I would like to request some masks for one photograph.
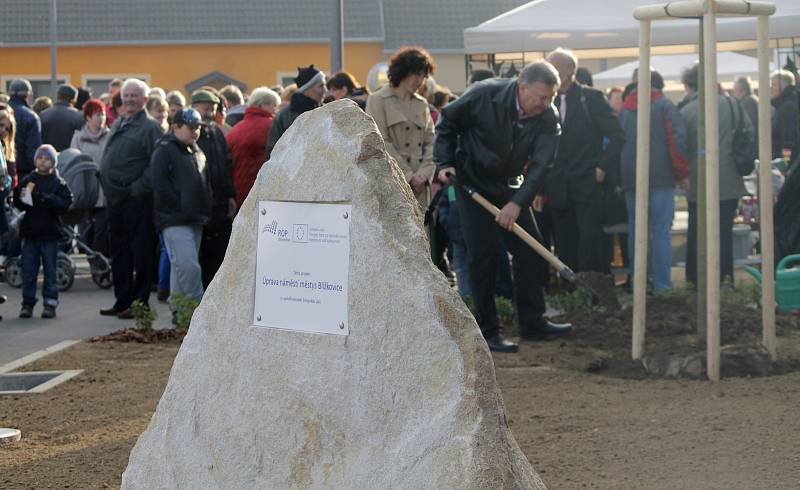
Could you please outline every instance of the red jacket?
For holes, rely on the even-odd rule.
[[[245,112],[244,119],[233,127],[226,137],[232,159],[232,166],[233,182],[236,194],[237,207],[240,207],[247,196],[255,181],[257,174],[264,162],[268,137],[273,120],[273,115],[258,107],[248,107]]]

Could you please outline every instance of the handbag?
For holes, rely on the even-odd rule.
[[[739,108],[739,117],[737,120],[734,108],[734,103],[729,96],[726,96],[730,111],[734,130],[732,146],[732,157],[736,168],[739,174],[744,177],[749,175],[754,171],[756,154],[754,133],[752,127],[745,127],[743,113],[738,101],[734,101]]]

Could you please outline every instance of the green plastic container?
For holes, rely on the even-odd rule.
[[[795,263],[800,263],[800,254],[785,256],[779,263],[776,270],[775,287],[776,300],[780,311],[785,312],[800,310],[800,268],[794,268]],[[760,271],[751,267],[745,267],[746,271],[756,278],[760,284],[762,280],[762,275]]]

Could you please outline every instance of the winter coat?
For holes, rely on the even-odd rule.
[[[159,231],[171,226],[180,226],[203,225],[208,222],[211,214],[211,198],[205,175],[207,168],[205,155],[197,145],[188,146],[177,139],[171,132],[158,141],[150,163],[150,175],[154,192],[154,205],[156,225]]]
[[[374,120],[384,139],[386,150],[396,161],[403,173],[406,181],[410,180],[413,174],[418,173],[428,182],[423,191],[415,195],[422,209],[427,207],[430,197],[430,187],[435,171],[433,155],[434,126],[426,99],[416,93],[412,95],[410,108],[404,104],[402,90],[387,84],[377,92],[369,96],[367,100],[366,111]]]
[[[687,155],[686,129],[684,121],[675,105],[658,90],[653,89],[651,93],[650,156],[649,188],[673,187],[675,183],[688,177],[689,173]],[[624,101],[620,121],[626,136],[621,156],[621,179],[622,189],[627,191],[634,190],[636,185],[636,173],[638,92],[634,89]]]
[[[36,113],[28,107],[27,102],[22,98],[15,95],[10,98],[9,104],[15,111],[16,126],[15,146],[17,158],[15,163],[16,169],[15,181],[19,181],[22,177],[26,176],[35,169],[34,157],[36,151],[42,143],[41,129],[42,130],[40,119]]]
[[[82,114],[68,103],[64,102],[57,102],[55,105],[43,111],[40,115],[42,130],[42,139],[43,143],[50,144],[54,146],[56,150],[60,152],[70,147],[70,143],[75,132],[83,127],[84,121]]]
[[[34,171],[20,180],[18,187],[14,189],[14,205],[25,213],[20,225],[20,237],[34,240],[55,241],[60,238],[62,222],[61,215],[68,210],[72,202],[72,195],[68,187],[55,170],[50,175],[42,175]],[[31,195],[33,206],[26,204],[20,198],[21,190],[27,187],[30,182],[34,184]]]
[[[225,137],[221,129],[215,123],[201,125],[201,136],[197,139],[197,144],[205,156],[206,164],[205,174],[208,187],[212,197],[212,210],[210,218],[205,225],[207,229],[224,229],[230,226],[232,219],[229,215],[230,209],[228,201],[235,198],[235,190],[233,185],[231,169],[231,158]]]
[[[739,100],[741,106],[751,122],[756,140],[758,140],[758,126],[759,122],[758,117],[758,98],[754,95],[750,94],[743,97]]]
[[[434,158],[438,169],[455,167],[460,181],[470,185],[497,203],[503,203],[509,199],[524,209],[530,206],[537,192],[541,191],[548,171],[552,164],[560,132],[557,113],[553,105],[537,116],[520,119],[517,107],[518,79],[492,79],[476,83],[459,98],[442,109],[434,143]],[[519,189],[509,187],[510,181],[519,179],[524,173],[524,180]]]
[[[797,147],[800,142],[800,108],[797,91],[794,86],[786,86],[779,97],[773,100],[772,104],[776,109],[773,115],[772,128],[772,155],[773,159],[783,157],[783,149],[787,148],[792,150],[790,162],[794,162],[800,154],[800,148]]]
[[[553,208],[562,209],[568,207],[569,201],[585,202],[596,201],[601,188],[596,179],[596,168],[604,170],[609,178],[616,173],[621,150],[626,139],[618,119],[612,112],[604,94],[599,90],[584,86],[576,82],[569,89],[566,94],[566,118],[562,124],[562,131],[553,167],[548,176],[546,191],[548,202]]]
[[[237,208],[241,207],[252,187],[259,171],[264,162],[267,140],[274,118],[272,114],[259,107],[248,107],[245,112],[243,120],[238,124],[225,136],[232,158],[232,177],[236,196]]]
[[[159,123],[148,116],[144,109],[131,118],[121,117],[116,120],[112,126],[99,168],[99,174],[102,186],[109,205],[117,204],[131,197],[140,197],[152,192],[150,181],[149,169],[150,159],[155,148],[156,143],[163,134],[163,130]]]
[[[283,134],[292,124],[297,117],[301,114],[320,107],[319,103],[300,92],[296,92],[291,97],[290,104],[279,112],[271,126],[269,134],[265,157],[265,161],[269,160],[271,153],[277,142]]]
[[[82,153],[91,157],[95,164],[99,169],[99,165],[102,160],[103,153],[108,142],[110,131],[107,127],[102,128],[99,134],[95,135],[90,134],[85,124],[84,127],[74,132],[70,145],[71,148],[78,149]],[[98,200],[95,207],[101,208],[106,206],[106,199],[101,187],[99,190]]]
[[[749,118],[745,112],[735,99],[719,94],[718,98],[719,142],[719,201],[736,200],[745,194],[745,190],[742,178],[737,169],[733,157],[733,141],[735,129],[734,121],[741,121],[748,128],[752,128]],[[691,202],[697,202],[697,180],[698,176],[697,155],[698,113],[698,101],[696,96],[679,111],[686,125],[690,171],[690,186],[686,198]]]

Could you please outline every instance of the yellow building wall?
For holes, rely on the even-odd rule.
[[[261,85],[270,86],[278,83],[280,74],[296,73],[298,66],[306,66],[311,63],[324,71],[329,72],[330,54],[328,43],[311,44],[188,45],[112,46],[60,47],[58,51],[58,75],[68,75],[71,83],[76,86],[81,84],[81,76],[89,74],[138,74],[150,76],[150,84],[167,90],[178,89],[185,92],[185,85],[213,71],[218,71],[243,82],[251,89]],[[0,75],[38,75],[49,79],[50,65],[49,48],[0,48]],[[346,43],[344,51],[344,65],[361,83],[365,83],[368,70],[375,64],[384,59],[381,43]]]

